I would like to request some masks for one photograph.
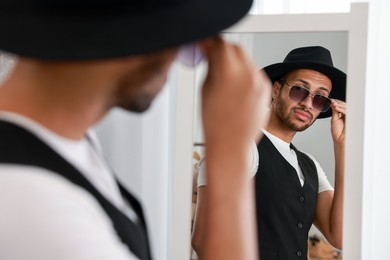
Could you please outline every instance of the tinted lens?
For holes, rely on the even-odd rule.
[[[314,96],[313,101],[313,107],[317,110],[323,112],[327,111],[329,109],[331,102],[332,101],[328,98],[324,96],[318,94]]]
[[[307,98],[310,93],[308,89],[298,86],[293,86],[290,88],[289,97],[290,99],[296,102],[301,102]]]
[[[303,87],[297,86],[293,86],[290,88],[289,97],[290,99],[295,102],[301,102],[307,98],[309,96],[310,92],[309,90]],[[312,101],[313,107],[313,108],[319,111],[324,112],[328,110],[330,106],[331,102],[332,101],[328,98],[322,95],[318,94],[315,94]]]
[[[181,47],[178,55],[178,60],[185,65],[193,67],[200,63],[201,61],[204,57],[203,53],[199,47],[194,43],[190,43],[192,44],[183,45],[185,46]]]

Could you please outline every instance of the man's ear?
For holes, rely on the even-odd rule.
[[[279,81],[275,81],[273,85],[272,92],[272,101],[276,99],[278,97],[279,93],[281,90],[281,83]]]

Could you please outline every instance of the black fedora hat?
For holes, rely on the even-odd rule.
[[[13,53],[22,56],[53,60],[77,60],[110,58],[141,54],[156,51],[202,39],[216,34],[222,30],[234,24],[247,14],[252,4],[252,0],[110,0],[23,0],[1,0],[0,5],[0,29],[1,33],[0,50]]]
[[[333,98],[345,101],[346,97],[346,74],[340,70],[334,67],[330,51],[322,46],[308,46],[294,49],[288,53],[283,62],[270,65],[265,67],[264,69],[273,83],[289,72],[296,69],[311,69],[320,72],[328,77],[332,83],[332,89],[330,93],[330,98]],[[327,111],[319,114],[318,118],[324,118],[332,116],[332,110],[330,109]]]

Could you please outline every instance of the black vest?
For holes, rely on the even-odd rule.
[[[307,259],[308,236],[308,232],[313,222],[318,190],[318,174],[314,163],[309,157],[292,146],[297,155],[298,161],[303,173],[305,180],[303,188],[301,185],[295,169],[290,165],[278,151],[268,138],[264,136],[258,145],[259,159],[259,167],[255,178],[256,186],[256,207],[258,230],[260,255],[262,260],[274,260]]]
[[[139,218],[139,223],[134,223],[112,204],[75,168],[52,149],[34,135],[22,128],[13,124],[6,122],[0,120],[0,163],[7,163],[32,166],[36,166],[50,170],[53,174],[57,174],[88,191],[99,203],[111,220],[116,231],[122,242],[127,245],[130,251],[142,260],[147,260],[151,259],[146,227],[142,210],[140,203],[118,182],[122,196],[129,202]]]

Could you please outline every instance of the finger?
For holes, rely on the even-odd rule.
[[[222,41],[223,41],[221,37],[219,36],[213,36],[215,37],[210,37],[200,41],[198,43],[199,46],[206,55],[209,56],[214,52],[214,48],[216,44],[217,45]]]
[[[346,113],[345,115],[345,111],[338,109],[340,110],[332,109],[332,118],[337,119],[339,119],[345,117]]]
[[[230,71],[228,70],[233,68],[232,65],[236,64],[237,59],[240,59],[237,53],[239,48],[236,46],[227,42],[221,37],[217,36],[217,37],[210,38],[199,42],[199,45],[202,49],[208,61],[208,72],[206,77],[206,81],[212,82],[214,78],[219,78],[224,76],[220,74],[225,74]],[[211,86],[216,87],[220,86],[211,84]]]
[[[345,102],[336,100],[332,100],[331,106],[333,111],[337,113],[340,113],[344,115],[346,114],[346,108],[347,110],[346,104]]]
[[[346,102],[340,100],[334,99],[332,99],[332,101],[331,105],[334,106],[340,107],[342,108],[346,108]]]
[[[203,51],[208,60],[209,66],[209,67],[213,68],[215,66],[213,66],[215,62],[219,62],[220,59],[224,59],[226,55],[226,53],[230,52],[226,50],[230,47],[229,46],[224,40],[224,39],[219,36],[209,38],[205,40],[198,42],[199,46]]]

